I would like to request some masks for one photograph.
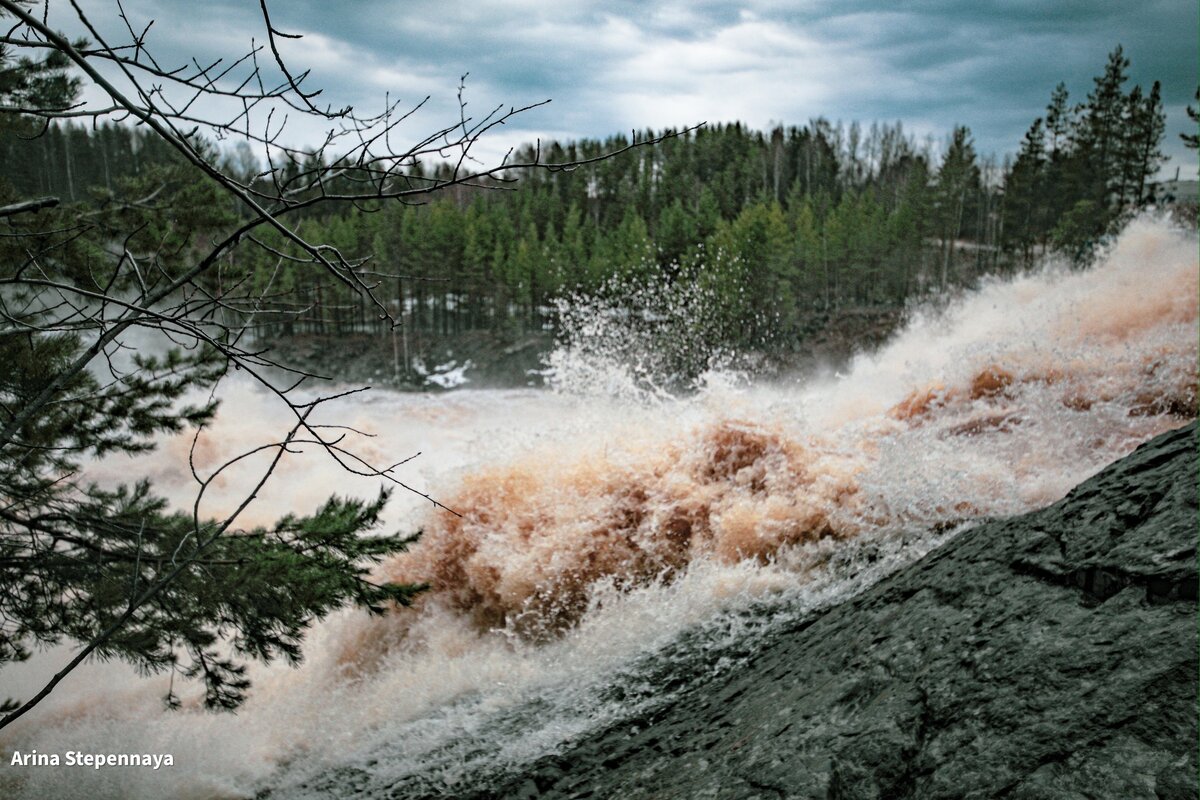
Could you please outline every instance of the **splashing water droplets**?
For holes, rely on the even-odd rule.
[[[1053,269],[989,283],[937,313],[918,315],[880,351],[859,356],[835,380],[750,385],[743,362],[713,345],[721,338],[701,290],[678,285],[634,292],[628,304],[597,300],[559,308],[568,335],[548,361],[549,392],[463,392],[434,398],[385,394],[353,406],[354,425],[380,433],[372,448],[434,454],[413,464],[414,480],[464,516],[431,512],[400,496],[391,513],[426,532],[416,548],[379,568],[382,577],[430,582],[416,609],[377,619],[346,611],[316,626],[302,668],[255,667],[252,697],[236,717],[159,712],[160,685],[99,664],[71,681],[3,744],[134,750],[175,748],[177,766],[168,773],[122,774],[123,784],[78,784],[65,771],[30,771],[16,791],[28,796],[247,796],[268,785],[291,797],[324,796],[352,786],[363,796],[452,791],[480,771],[509,769],[561,748],[575,736],[667,701],[697,673],[736,666],[771,626],[844,599],[935,546],[957,524],[1046,505],[1117,457],[1197,413],[1197,238],[1150,219],[1132,223],[1105,257],[1087,272]],[[287,467],[280,476],[289,484],[261,513],[294,510],[299,495],[326,492],[340,479],[335,472]],[[235,418],[222,417],[217,426],[255,423],[270,410],[247,393]],[[119,691],[90,689],[102,679],[123,687]],[[146,463],[165,464],[172,442]]]
[[[711,291],[689,282],[663,280],[638,283],[613,278],[596,295],[563,297],[555,307],[560,324],[559,345],[547,356],[544,374],[548,386],[554,391],[589,398],[608,398],[644,404],[670,402],[708,384],[733,385],[745,383],[749,359],[724,347],[725,327],[716,310],[717,304]]]

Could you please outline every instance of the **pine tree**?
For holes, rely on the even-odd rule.
[[[1103,74],[1095,78],[1093,91],[1089,93],[1077,142],[1081,158],[1079,168],[1088,172],[1088,178],[1084,196],[1102,208],[1109,208],[1118,194],[1120,178],[1119,164],[1127,104],[1122,88],[1127,79],[1127,71],[1131,62],[1123,55],[1123,49],[1118,45],[1110,54]]]
[[[1126,138],[1124,147],[1125,177],[1128,184],[1129,201],[1135,207],[1140,207],[1154,201],[1152,195],[1148,195],[1149,181],[1159,169],[1165,158],[1160,146],[1165,130],[1166,119],[1162,104],[1160,83],[1156,80],[1148,97],[1142,99],[1140,87],[1136,87],[1127,98],[1127,115]],[[1123,185],[1123,196],[1127,193]]]
[[[1190,105],[1186,106],[1186,112],[1192,123],[1193,133],[1184,133],[1180,135],[1182,139],[1187,147],[1194,150],[1200,148],[1200,110],[1200,102],[1198,102],[1197,108]],[[1200,101],[1200,88],[1198,87],[1194,96],[1197,101]]]
[[[1038,118],[1026,133],[1016,160],[1006,178],[1004,190],[1004,204],[1006,224],[1005,232],[1007,239],[1021,250],[1026,263],[1032,262],[1033,245],[1044,233],[1044,197],[1048,160],[1045,148],[1045,130],[1042,119]]]
[[[379,208],[379,202],[429,194],[419,167],[400,175],[385,171],[413,160],[413,152],[369,151],[366,116],[320,111],[294,83],[257,97],[253,79],[231,92],[198,66],[170,72],[171,81],[197,93],[181,113],[146,76],[159,68],[138,38],[136,59],[124,47],[67,42],[21,4],[8,3],[8,45],[0,50],[0,149],[10,165],[23,157],[39,165],[38,173],[12,169],[0,183],[0,542],[0,668],[28,656],[32,648],[61,642],[78,645],[72,659],[33,696],[6,703],[0,728],[10,724],[47,696],[64,676],[89,657],[125,659],[144,671],[169,669],[202,682],[208,707],[233,709],[245,697],[247,660],[299,660],[301,638],[316,619],[349,604],[377,613],[409,603],[422,587],[373,581],[373,564],[406,548],[410,535],[374,535],[388,493],[369,501],[331,497],[309,515],[289,515],[268,526],[249,527],[238,521],[285,455],[301,444],[339,457],[348,469],[386,481],[392,474],[355,457],[327,427],[307,421],[324,399],[299,399],[263,373],[273,366],[259,343],[244,347],[265,302],[313,311],[284,317],[347,327],[351,301],[362,291],[388,316],[378,285],[351,253],[379,236],[321,208],[351,199]],[[143,453],[160,437],[206,426],[216,403],[201,401],[235,367],[274,393],[291,424],[281,440],[250,449],[208,474],[192,463],[199,490],[191,513],[173,512],[147,479],[100,487],[80,476],[82,464],[107,456]],[[324,149],[272,148],[283,159],[266,183],[252,190],[219,170],[220,156],[193,126],[203,96],[244,98],[246,111],[274,101],[324,121],[335,117],[348,136],[360,135],[353,183],[348,160],[326,160]],[[214,519],[203,513],[205,494],[233,463],[266,453],[267,466],[228,516]],[[121,93],[99,80],[91,86],[105,101],[87,97],[74,75],[96,75],[86,67],[119,61],[130,90]],[[109,100],[142,127],[118,132],[55,124],[59,118],[110,119]],[[126,336],[137,330],[172,344],[156,356],[133,351]],[[290,285],[297,291],[282,300],[266,290]],[[230,125],[211,118],[207,129],[229,134]],[[464,133],[463,151],[476,139]]]
[[[0,631],[0,665],[27,657],[31,646],[71,640],[94,645],[85,652],[128,660],[145,670],[172,669],[203,681],[209,707],[234,708],[245,696],[244,659],[299,659],[299,640],[311,622],[349,601],[380,611],[387,603],[408,603],[418,587],[374,584],[367,578],[370,563],[407,546],[407,536],[359,537],[377,524],[385,496],[372,503],[332,498],[313,516],[285,518],[269,528],[239,529],[230,522],[171,512],[146,481],[103,489],[77,478],[81,461],[113,454],[145,452],[156,436],[207,423],[216,405],[184,403],[185,394],[209,386],[225,373],[225,361],[209,348],[173,349],[158,357],[134,355],[128,367],[114,367],[111,381],[103,383],[86,370],[73,372],[60,389],[60,399],[40,414],[23,420],[19,413],[78,358],[86,342],[71,333],[39,334],[28,328],[41,317],[26,305],[34,296],[12,283],[2,302],[6,317],[19,323],[0,332],[0,426],[6,434],[0,458],[0,614],[7,622]],[[134,230],[124,241],[133,253],[153,242],[177,257],[158,261],[164,272],[181,269],[190,253],[188,243],[215,222],[212,186],[175,176],[169,192],[160,193],[153,209],[90,215],[100,228],[63,246],[54,233],[78,223],[72,207],[4,218],[0,273],[12,280],[22,268],[26,246],[45,248],[48,279],[95,291],[95,281],[112,272],[101,247],[115,229]],[[119,280],[111,289],[129,289]]]
[[[680,199],[676,198],[671,204],[664,206],[654,230],[661,267],[672,272],[677,271],[684,262],[685,257],[696,241],[696,223]]]
[[[964,221],[968,216],[968,203],[972,202],[978,193],[980,177],[969,129],[964,126],[957,126],[952,135],[935,180],[933,209],[936,227],[941,244],[941,259],[939,284],[942,289],[947,288],[955,241],[962,232]]]

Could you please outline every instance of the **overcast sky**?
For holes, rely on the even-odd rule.
[[[1196,90],[1200,17],[1196,0],[1017,0],[1013,2],[841,0],[742,3],[567,0],[474,0],[456,3],[419,0],[278,0],[271,8],[276,27],[305,37],[285,45],[290,62],[310,69],[327,102],[368,110],[381,107],[386,93],[415,101],[432,94],[430,103],[408,128],[414,136],[455,120],[458,77],[467,72],[468,111],[478,113],[499,103],[515,106],[552,98],[551,105],[520,116],[491,145],[493,153],[535,137],[601,137],[630,130],[740,120],[760,129],[774,122],[801,124],[816,116],[845,121],[901,121],[913,134],[941,138],[958,122],[971,127],[980,153],[1012,154],[1033,118],[1042,114],[1054,85],[1065,81],[1073,100],[1083,100],[1114,46],[1121,43],[1132,62],[1131,83],[1162,81],[1168,119],[1169,173],[1177,166],[1196,172],[1196,155],[1182,148],[1178,135],[1187,123],[1183,110]],[[264,31],[256,0],[124,0],[134,21],[157,19],[150,40],[161,60],[235,56]],[[104,31],[113,31],[114,2],[86,0],[81,4]]]

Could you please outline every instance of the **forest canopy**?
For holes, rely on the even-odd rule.
[[[687,280],[710,289],[721,309],[727,343],[741,346],[799,342],[811,315],[847,308],[901,308],[915,297],[975,283],[982,275],[1022,269],[1052,251],[1080,261],[1137,210],[1162,200],[1157,182],[1165,120],[1159,85],[1127,87],[1130,62],[1118,46],[1086,97],[1075,102],[1060,83],[1024,137],[1015,158],[1001,163],[977,153],[969,127],[959,125],[941,142],[919,141],[898,123],[834,124],[825,119],[758,132],[738,123],[643,133],[652,143],[622,158],[598,161],[572,171],[539,172],[524,176],[514,193],[484,184],[437,190],[424,204],[355,208],[325,207],[300,214],[303,234],[365,258],[399,276],[379,289],[410,331],[446,334],[477,330],[500,334],[539,329],[554,322],[555,297],[599,293],[638,282]],[[64,124],[29,142],[10,136],[1,155],[5,172],[19,191],[85,199],[174,158],[155,138],[135,128],[103,125],[94,130]],[[266,234],[272,250],[248,247],[232,255],[257,287],[272,286],[292,298],[269,309],[272,336],[384,332],[368,300],[351,287],[330,287],[297,264],[277,268],[272,249],[287,252],[290,245],[274,232]],[[631,144],[628,136],[540,144],[551,160],[585,160]],[[225,153],[225,167],[247,177],[260,167],[245,147]],[[431,181],[443,180],[451,167],[432,159],[414,167]],[[533,145],[516,160],[535,157]]]

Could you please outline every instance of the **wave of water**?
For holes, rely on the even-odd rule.
[[[26,797],[247,797],[268,786],[283,796],[449,792],[490,771],[513,770],[599,727],[620,722],[684,691],[707,673],[733,668],[762,637],[821,606],[840,601],[937,544],[957,524],[1046,505],[1139,443],[1196,415],[1199,268],[1196,237],[1151,219],[1133,223],[1098,264],[1083,272],[1057,267],[985,286],[936,313],[917,317],[888,345],[827,380],[751,385],[710,373],[698,392],[678,398],[648,369],[577,346],[555,355],[557,392],[476,391],[434,396],[379,394],[345,400],[327,416],[377,434],[357,448],[379,464],[424,451],[403,477],[464,515],[437,512],[413,496],[397,496],[389,511],[391,523],[425,530],[420,546],[380,568],[387,577],[433,584],[416,608],[380,620],[345,611],[315,627],[301,668],[255,667],[251,699],[236,716],[160,710],[166,678],[139,678],[121,665],[88,665],[0,742],[0,748],[174,753],[171,770],[29,770],[0,777]],[[330,489],[373,495],[312,454],[287,460],[247,524],[316,505]],[[280,421],[270,399],[233,384],[214,430],[197,455],[209,464],[261,438]],[[189,499],[183,437],[140,460],[177,503]],[[52,652],[1,674],[3,694],[25,695],[66,653]],[[97,479],[121,477],[128,463],[94,466]],[[235,497],[240,478],[232,474],[212,510]],[[591,317],[600,341],[607,322]]]

